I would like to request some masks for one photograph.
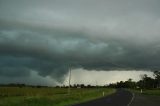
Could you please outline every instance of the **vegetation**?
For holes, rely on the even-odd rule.
[[[155,70],[154,75],[155,78],[148,77],[146,74],[142,75],[141,76],[141,80],[137,81],[139,82],[132,81],[132,79],[128,79],[128,81],[122,81],[115,83],[109,84],[108,87],[113,88],[127,88],[134,92],[143,94],[148,95],[155,95],[160,96],[160,71],[156,71]]]
[[[130,89],[131,91],[137,93],[141,94],[150,95],[160,96],[160,89],[143,89],[143,92],[141,92],[141,89]]]
[[[160,88],[160,71],[155,71],[154,74],[155,78],[148,77],[146,74],[142,75],[141,76],[141,80],[137,82],[133,81],[131,80],[133,79],[129,79],[128,81],[122,81],[115,83],[109,84],[108,87],[115,88],[126,88],[137,89],[135,88],[144,89],[156,89]]]
[[[48,106],[65,106],[73,104],[75,104],[91,100],[102,97],[104,95],[102,94],[108,95],[115,92],[116,90],[112,88],[124,88],[133,89],[131,90],[138,93],[142,93],[148,95],[160,95],[160,71],[155,71],[154,74],[154,78],[149,77],[145,74],[141,76],[141,80],[137,82],[136,82],[131,79],[126,80],[128,81],[122,81],[115,83],[110,84],[106,86],[96,86],[80,84],[70,85],[70,94],[68,91],[68,86],[58,86],[54,88],[53,87],[41,86],[33,86],[22,84],[16,84],[0,85],[0,106]],[[141,92],[141,89],[143,89],[143,92]]]
[[[35,87],[0,87],[0,106],[38,106],[67,106],[65,105],[80,103],[86,101],[95,99],[103,96],[102,93],[105,92],[105,95],[108,95],[115,92],[115,89],[103,88],[71,88],[71,91],[69,95],[68,93],[68,89],[66,88],[55,88],[43,87],[39,88]]]

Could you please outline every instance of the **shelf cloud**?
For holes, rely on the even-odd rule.
[[[49,76],[58,81],[63,81],[68,71],[68,67],[72,67],[74,69],[82,68],[86,70],[103,70],[107,71],[112,70],[142,70],[147,71],[160,69],[160,29],[160,15],[159,10],[160,0],[113,0],[79,0],[81,1],[75,0],[26,0],[28,1],[16,0],[12,1],[6,0],[0,0],[0,72],[0,76],[12,77],[29,76],[33,70],[39,74],[39,75],[44,77]]]

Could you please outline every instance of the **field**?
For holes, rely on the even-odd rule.
[[[103,88],[72,88],[70,94],[68,94],[68,89],[66,88],[41,88],[23,87],[22,88],[16,87],[1,87],[0,90],[0,106],[67,106],[73,104],[75,104],[90,100],[98,98],[103,96],[103,91],[105,95],[108,95],[115,92],[116,91],[115,89]]]
[[[160,89],[143,89],[143,90],[142,94],[149,95],[153,95],[160,96]],[[141,90],[139,89],[137,90],[131,90],[136,93],[141,93]]]

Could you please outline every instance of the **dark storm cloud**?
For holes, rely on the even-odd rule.
[[[7,0],[5,1],[1,0],[0,3],[0,65],[0,76],[14,77],[21,76],[29,76],[33,70],[42,76],[50,76],[60,81],[67,72],[69,64],[74,68],[82,68],[92,70],[151,70],[160,68],[160,55],[159,57],[160,49],[160,33],[159,29],[160,25],[159,2],[158,0],[112,0],[100,0],[102,1],[90,0],[81,1],[75,0],[70,1],[60,0],[50,0],[46,1],[40,0],[13,0],[15,1]]]

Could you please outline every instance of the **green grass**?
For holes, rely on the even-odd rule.
[[[143,90],[142,94],[149,95],[153,95],[160,96],[160,89],[143,89]],[[139,89],[135,89],[137,90],[130,90],[133,92],[137,93],[141,93],[141,90]]]
[[[91,100],[102,97],[102,92],[105,92],[105,95],[108,95],[113,93],[117,90],[114,89],[104,88],[94,89],[96,88],[84,88],[80,89],[72,88],[71,91],[70,95],[68,94],[67,93],[68,88],[32,88],[28,87],[20,88],[16,87],[8,88],[7,87],[5,88],[1,87],[3,88],[0,88],[0,106],[67,106],[71,104],[75,104]]]

